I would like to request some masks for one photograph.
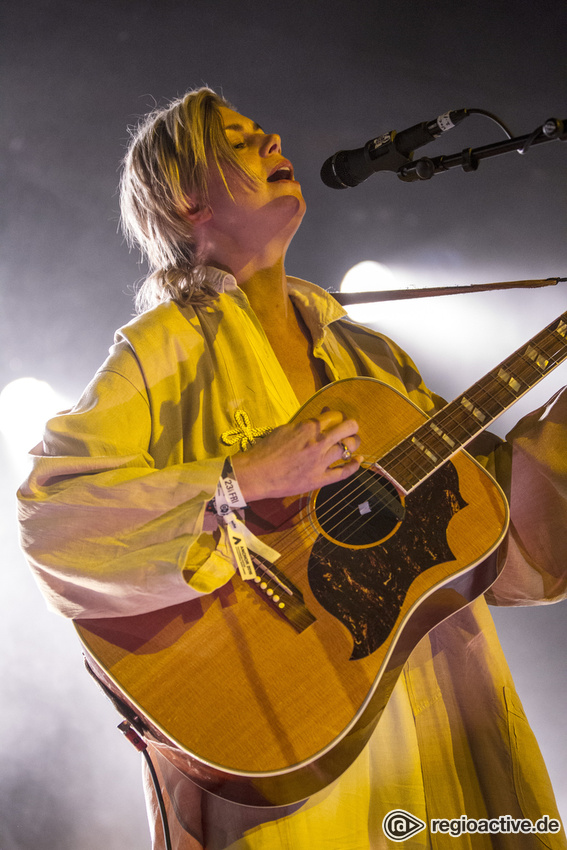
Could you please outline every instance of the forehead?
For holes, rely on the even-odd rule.
[[[261,130],[260,126],[254,121],[227,107],[221,106],[220,111],[223,126],[225,130],[232,130],[236,132],[249,131],[247,132]]]

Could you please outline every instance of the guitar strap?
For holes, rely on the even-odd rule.
[[[330,291],[329,294],[342,306],[356,304],[398,300],[404,300],[445,295],[464,294],[476,292],[518,288],[536,288],[555,285],[559,282],[567,281],[567,277],[553,277],[548,279],[490,283],[443,287],[434,287],[415,289],[405,289],[381,291],[357,292],[338,292]]]

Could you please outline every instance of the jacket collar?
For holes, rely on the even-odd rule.
[[[325,290],[315,284],[296,277],[287,276],[290,297],[304,320],[315,342],[319,341],[324,335],[326,327],[333,322],[348,317],[347,311]],[[227,272],[212,266],[207,266],[204,270],[207,281],[220,293],[236,292],[239,288],[233,275]]]

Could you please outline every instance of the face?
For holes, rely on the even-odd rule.
[[[280,237],[287,244],[297,229],[305,211],[305,205],[300,185],[295,179],[292,163],[282,155],[280,137],[275,134],[267,134],[253,121],[226,107],[220,107],[221,114],[226,136],[238,159],[255,178],[252,185],[228,173],[226,178],[230,189],[229,193],[216,169],[212,169],[209,178],[209,208],[213,226],[241,240],[247,238],[267,239]]]

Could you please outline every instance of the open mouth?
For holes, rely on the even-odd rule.
[[[293,169],[288,165],[283,165],[278,168],[267,178],[268,182],[277,182],[283,180],[293,180]]]

